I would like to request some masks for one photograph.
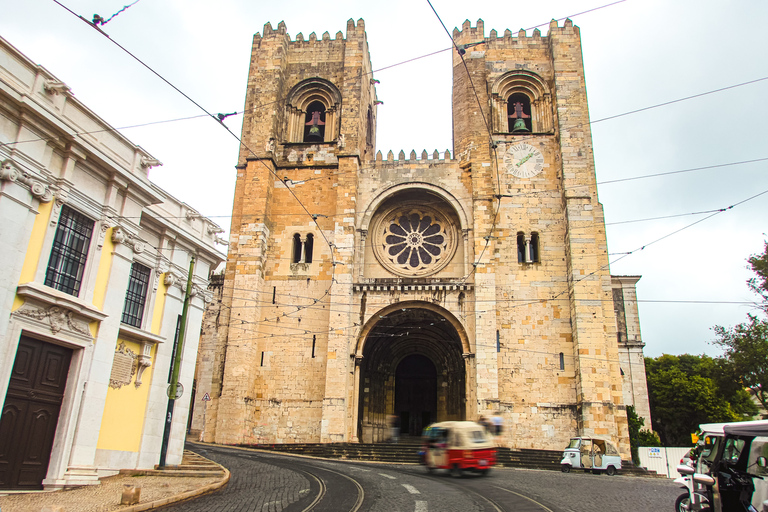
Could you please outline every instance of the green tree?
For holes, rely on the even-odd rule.
[[[749,314],[748,321],[729,329],[718,325],[714,328],[717,338],[713,343],[723,348],[727,367],[726,371],[730,371],[734,382],[743,387],[749,387],[764,407],[768,410],[768,321]],[[750,289],[761,297],[762,302],[759,307],[764,313],[768,313],[768,242],[765,242],[763,254],[752,255],[747,261],[756,276],[748,280],[747,284]]]
[[[643,430],[645,420],[637,415],[634,406],[626,406],[627,413],[629,432],[630,443],[632,460],[636,466],[640,464],[638,449],[641,446],[661,446],[660,438],[655,433],[648,430]]]
[[[699,424],[703,423],[736,421],[750,418],[757,410],[742,387],[732,385],[728,378],[731,366],[720,360],[703,355],[699,356],[685,354],[680,356],[664,355],[654,359],[645,358],[653,428],[666,446],[685,446],[691,444],[690,434],[697,430]]]
[[[750,388],[764,407],[768,410],[768,322],[749,314],[749,321],[728,329],[718,326],[714,328],[718,338],[714,343],[723,347],[725,357],[731,365],[739,383]]]
[[[748,286],[752,291],[760,296],[762,300],[762,307],[763,311],[768,313],[768,284],[768,241],[766,241],[764,247],[764,253],[753,255],[747,260],[756,276],[747,281]]]

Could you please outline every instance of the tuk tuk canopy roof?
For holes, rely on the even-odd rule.
[[[445,441],[449,449],[481,449],[492,448],[495,446],[490,435],[483,426],[471,421],[446,421],[429,425],[424,431],[424,437],[426,441],[438,441],[441,436],[445,436]]]
[[[724,426],[724,431],[726,434],[742,436],[768,436],[768,420],[760,420],[758,421],[753,421],[728,424]]]

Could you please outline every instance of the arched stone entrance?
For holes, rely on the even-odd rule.
[[[466,418],[466,373],[463,355],[465,343],[453,323],[433,306],[409,302],[407,306],[380,312],[377,319],[363,333],[358,404],[358,436],[361,442],[380,442],[389,439],[388,418],[392,415],[399,416],[402,435],[418,436],[423,428],[433,421],[460,420]]]

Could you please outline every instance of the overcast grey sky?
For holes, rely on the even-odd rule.
[[[714,1],[710,0],[629,0],[572,18],[581,31],[598,182],[768,158],[768,79],[605,121],[601,119],[694,95],[768,77],[768,2],[761,0]],[[745,258],[762,251],[768,210],[768,194],[753,199],[651,245],[653,241],[706,217],[705,213],[628,224],[623,221],[662,217],[727,208],[768,189],[768,160],[763,161],[599,185],[599,197],[605,208],[612,274],[643,275],[638,285],[641,317],[646,355],[719,353],[711,343],[713,325],[732,325],[744,320],[751,307],[726,302],[754,301],[744,282],[750,277]],[[252,37],[267,22],[285,21],[289,35],[346,31],[346,19],[364,18],[374,70],[449,47],[451,43],[426,1],[315,1],[247,2],[240,0],[141,0],[104,25],[104,31],[212,113],[231,113],[243,109]],[[202,118],[135,128],[123,127],[199,115],[196,107],[104,38],[51,0],[1,0],[0,35],[70,86],[76,97],[123,134],[165,164],[151,171],[151,180],[228,229],[239,143],[213,120]],[[451,150],[451,65],[448,51],[375,73],[380,98],[377,150]],[[609,4],[610,0],[436,2],[432,3],[450,30],[468,20],[484,19],[486,33],[538,26],[546,35],[548,21]],[[107,18],[125,6],[127,0],[60,0],[88,20],[96,13]],[[242,116],[229,117],[225,123],[239,136]],[[622,252],[636,251],[617,262]]]

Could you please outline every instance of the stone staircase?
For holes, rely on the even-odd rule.
[[[395,463],[407,463],[416,464],[420,462],[421,442],[419,438],[410,438],[405,436],[397,443],[334,443],[264,444],[242,445],[251,448],[322,458],[349,460],[358,460]],[[502,467],[561,471],[562,450],[513,449],[501,447],[497,449],[497,464]],[[630,462],[623,460],[620,474],[624,475],[654,477],[663,476],[635,466]]]
[[[177,465],[169,465],[161,469],[157,466],[152,470],[121,470],[120,473],[131,476],[164,476],[187,477],[217,477],[222,476],[226,473],[221,466],[189,450],[184,450],[181,464]]]

